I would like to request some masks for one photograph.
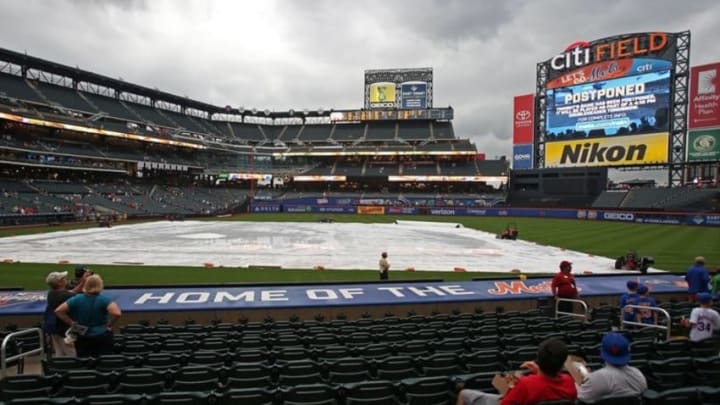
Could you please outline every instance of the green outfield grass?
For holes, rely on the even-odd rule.
[[[696,255],[704,255],[710,267],[720,265],[720,229],[716,228],[606,222],[597,221],[513,218],[449,217],[425,216],[382,216],[291,214],[256,214],[222,218],[213,218],[207,220],[238,221],[315,222],[322,218],[331,218],[336,222],[381,222],[388,223],[398,220],[416,220],[460,223],[467,227],[499,234],[511,221],[518,227],[521,239],[600,256],[615,257],[625,253],[629,249],[636,249],[640,255],[654,256],[658,268],[677,272],[684,271]],[[373,269],[315,271],[307,269],[257,269],[142,266],[92,265],[93,269],[102,275],[108,284],[156,285],[161,284],[218,283],[280,283],[377,280],[377,271]],[[28,289],[44,289],[44,276],[51,270],[73,270],[73,265],[20,263],[4,264],[0,265],[0,287],[22,287]],[[508,276],[508,273],[489,273],[417,272],[394,271],[391,277],[396,280],[429,279],[444,279],[450,281],[469,280],[473,278]],[[0,237],[82,228],[96,224],[55,227],[17,228],[0,230]]]

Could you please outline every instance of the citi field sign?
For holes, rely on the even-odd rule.
[[[577,41],[567,46],[563,52],[554,56],[547,61],[551,78],[560,73],[597,63],[614,60],[634,58],[652,58],[673,60],[675,56],[675,34],[657,32],[655,33],[637,33],[602,39],[590,42],[586,41]]]

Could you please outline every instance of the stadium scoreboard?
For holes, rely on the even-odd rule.
[[[591,42],[579,41],[571,44],[563,51],[538,65],[538,76],[536,100],[543,100],[536,110],[535,140],[544,143],[544,167],[633,166],[667,164],[670,159],[675,70],[677,59],[676,33],[651,32],[630,34],[600,39]]]
[[[365,109],[422,109],[433,108],[433,68],[411,68],[409,69],[388,69],[366,70],[364,75],[365,79],[364,104]]]

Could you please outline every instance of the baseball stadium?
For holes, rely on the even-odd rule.
[[[462,404],[461,389],[505,394],[497,377],[517,370],[551,339],[560,341],[591,370],[602,369],[605,334],[622,335],[633,355],[628,364],[642,371],[648,390],[632,395],[606,395],[597,404],[720,404],[720,339],[716,331],[701,341],[693,338],[695,298],[695,286],[685,274],[693,263],[711,276],[720,269],[720,113],[716,75],[719,64],[690,66],[690,31],[634,33],[578,42],[554,55],[537,55],[536,88],[512,100],[512,156],[491,156],[454,127],[454,107],[436,107],[433,67],[363,70],[363,101],[354,109],[292,109],[281,111],[214,104],[111,77],[122,72],[94,72],[9,48],[0,50],[0,404]],[[56,331],[76,297],[51,309],[48,290],[61,280],[86,283],[76,295],[88,294],[90,280],[100,280],[101,294],[122,312],[108,318],[109,345],[95,355],[81,355],[79,344],[89,332],[71,327],[58,338]],[[612,181],[610,170],[662,172],[667,187],[648,180]],[[617,304],[631,284],[653,296],[653,305]],[[77,355],[61,355],[55,345],[77,343]],[[545,405],[587,403],[574,398],[531,402]],[[573,294],[565,296],[556,281],[572,279]]]

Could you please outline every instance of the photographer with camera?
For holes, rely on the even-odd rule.
[[[43,330],[49,337],[52,344],[53,352],[54,356],[61,357],[76,357],[76,352],[73,344],[66,343],[64,339],[68,326],[62,322],[59,322],[55,312],[56,308],[82,290],[85,280],[90,275],[86,271],[81,277],[79,282],[73,289],[68,288],[67,270],[62,272],[51,272],[46,278],[46,282],[50,288],[47,295],[47,303],[43,319]]]
[[[102,294],[104,286],[103,281],[99,275],[90,275],[85,281],[82,294],[78,294],[59,306],[55,311],[58,318],[70,326],[67,342],[75,339],[75,346],[78,357],[97,357],[103,354],[113,354],[113,335],[112,328],[122,314],[117,304],[107,295]]]
[[[85,279],[89,276],[95,274],[85,265],[78,265],[75,269],[75,279],[67,283],[67,290],[73,290],[74,292],[78,292],[82,290],[82,286]]]

